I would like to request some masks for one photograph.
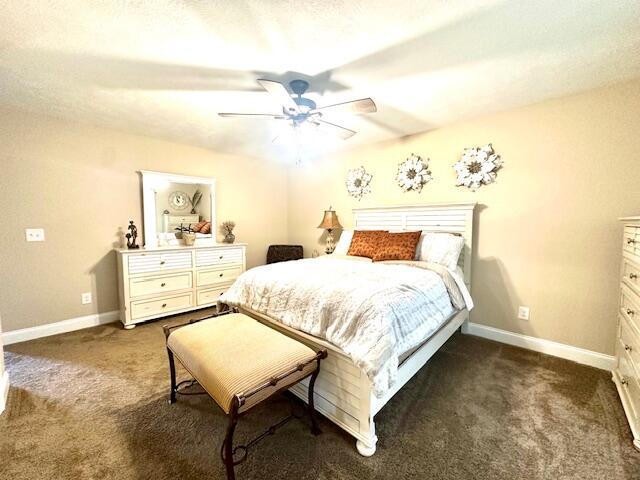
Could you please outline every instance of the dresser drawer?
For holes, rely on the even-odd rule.
[[[131,315],[132,319],[136,319],[170,312],[179,310],[193,306],[192,297],[192,293],[191,293],[168,297],[164,297],[159,299],[132,301],[131,304]]]
[[[640,338],[635,330],[624,317],[619,319],[619,330],[618,341],[623,350],[627,352],[629,358],[636,372],[640,372]]]
[[[192,272],[185,272],[183,273],[146,277],[134,277],[129,279],[129,291],[130,297],[135,297],[192,288]]]
[[[633,254],[640,257],[640,227],[634,226],[624,226],[623,245],[623,251]]]
[[[243,259],[242,248],[237,247],[235,248],[197,249],[196,251],[196,267],[221,265],[236,264],[243,264]]]
[[[198,290],[197,295],[197,306],[216,303],[221,295],[227,290],[228,286],[220,287],[209,289]]]
[[[624,347],[621,342],[618,342],[617,352],[618,360],[618,371],[621,378],[622,388],[626,391],[628,400],[632,410],[632,414],[635,420],[640,416],[640,385],[638,382],[638,377],[628,353],[624,349]]]
[[[177,252],[158,254],[148,254],[130,255],[128,261],[128,266],[129,274],[136,274],[154,272],[160,272],[169,270],[192,269],[192,254],[190,250],[186,252]]]
[[[232,283],[242,272],[242,266],[231,266],[227,268],[222,268],[202,270],[198,270],[196,273],[196,286],[200,287],[203,286],[223,285]]]
[[[622,283],[621,287],[620,310],[622,314],[633,326],[635,328],[640,331],[640,300],[636,294],[626,285]]]
[[[199,222],[200,216],[197,214],[188,214],[186,215],[168,215],[166,218],[169,224],[174,224],[178,225],[182,224],[186,226],[190,224],[195,224]]]
[[[636,294],[640,294],[640,266],[630,260],[626,257],[623,257],[622,272],[622,279]]]

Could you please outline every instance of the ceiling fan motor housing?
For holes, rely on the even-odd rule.
[[[307,119],[309,116],[308,112],[312,110],[316,109],[316,103],[312,100],[301,96],[308,90],[309,84],[306,80],[296,79],[289,82],[289,86],[296,96],[291,99],[300,107],[300,112],[292,115],[292,113],[283,108],[285,114],[289,116],[295,123],[300,123]]]
[[[300,96],[304,94],[308,88],[309,87],[309,83],[307,81],[299,79],[295,79],[289,82],[289,84],[291,89],[296,95]]]

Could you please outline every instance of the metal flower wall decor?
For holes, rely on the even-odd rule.
[[[454,164],[454,168],[457,174],[457,186],[464,186],[475,192],[480,186],[492,183],[496,180],[497,172],[502,166],[503,162],[500,156],[495,153],[491,143],[481,147],[469,148],[465,149],[459,161]]]
[[[361,167],[349,170],[347,174],[346,185],[349,195],[360,200],[364,195],[371,192],[370,185],[372,175],[366,172],[366,171],[362,165]]]
[[[425,162],[420,156],[413,154],[404,161],[399,163],[397,177],[396,177],[398,184],[405,192],[412,191],[420,192],[425,184],[432,179],[431,173],[428,167],[429,158]]]

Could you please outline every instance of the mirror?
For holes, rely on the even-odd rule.
[[[185,176],[159,172],[141,171],[143,184],[144,238],[145,247],[169,246],[174,245],[204,245],[216,243],[215,202],[215,180],[211,178]]]

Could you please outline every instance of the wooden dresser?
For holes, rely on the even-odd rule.
[[[634,446],[640,451],[640,217],[621,218],[624,228],[619,307],[618,316],[618,330],[616,342],[616,348],[617,366],[613,373],[613,379],[617,388],[634,437]]]
[[[121,320],[126,328],[133,328],[135,324],[169,315],[212,306],[216,304],[218,298],[246,268],[246,244],[221,244],[212,246],[187,247],[183,246],[161,247],[135,250],[117,249],[118,261],[119,295]]]

